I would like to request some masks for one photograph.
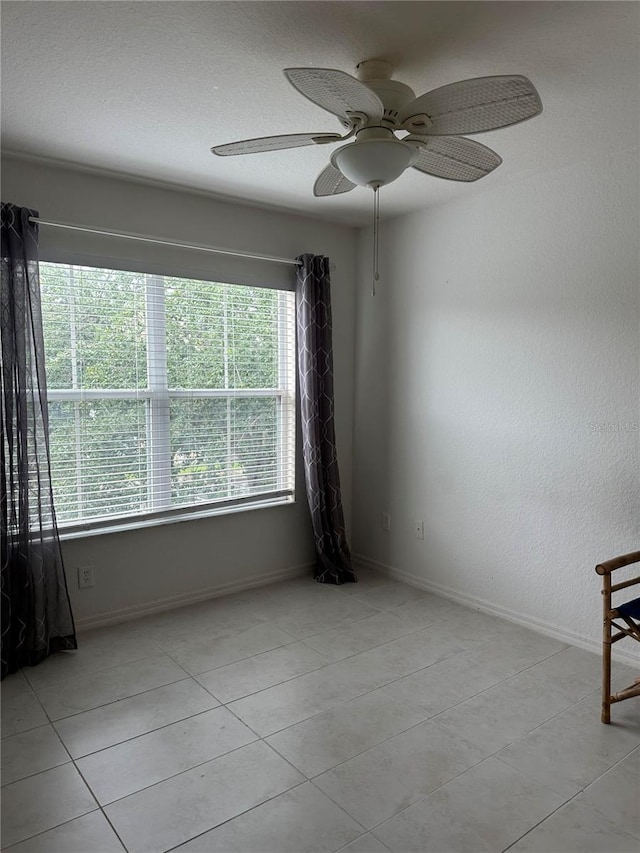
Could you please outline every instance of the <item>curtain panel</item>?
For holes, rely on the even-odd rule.
[[[55,517],[50,473],[47,400],[38,267],[38,227],[28,220],[38,212],[10,204],[1,203],[0,367],[1,378],[0,423],[1,623],[1,678],[23,666],[37,664],[52,652],[77,648],[76,638]]]
[[[311,515],[317,558],[315,578],[317,582],[338,584],[357,581],[346,539],[335,438],[334,417],[333,367],[329,261],[326,257],[303,254],[298,258],[296,294],[297,341],[300,404],[306,489]]]

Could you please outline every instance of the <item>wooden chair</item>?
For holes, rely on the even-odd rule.
[[[640,695],[640,678],[635,680],[633,684],[615,694],[611,694],[611,645],[625,637],[631,637],[640,643],[640,597],[612,608],[612,594],[619,591],[640,583],[640,576],[612,585],[611,574],[614,570],[640,562],[640,550],[604,562],[596,566],[596,572],[603,577],[603,587],[601,591],[603,598],[603,656],[602,679],[602,710],[601,719],[603,723],[610,723],[610,704]]]

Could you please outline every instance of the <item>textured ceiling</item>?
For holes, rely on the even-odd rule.
[[[503,165],[476,185],[461,185],[409,171],[381,192],[382,215],[397,215],[582,161],[597,161],[638,145],[640,121],[640,4],[633,2],[226,2],[75,2],[2,2],[2,116],[3,148],[174,183],[211,193],[286,208],[353,225],[369,222],[372,193],[362,187],[340,197],[316,200],[311,193],[315,176],[326,164],[331,147],[315,147],[230,158],[214,158],[210,146],[249,137],[298,132],[340,132],[338,120],[299,96],[281,72],[287,66],[333,67],[353,73],[357,61],[382,57],[395,63],[395,76],[420,93],[456,80],[485,75],[516,73],[528,75],[541,94],[545,112],[531,121],[474,137],[503,156]]]

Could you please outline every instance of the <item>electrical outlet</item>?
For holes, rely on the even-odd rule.
[[[81,589],[93,587],[95,582],[94,575],[94,569],[93,565],[85,565],[87,566],[78,567],[77,571],[78,573],[78,588]]]
[[[424,539],[424,522],[421,520],[415,520],[414,525],[415,538],[419,539]]]
[[[381,512],[381,525],[383,530],[389,532],[391,529],[391,518],[390,513],[386,512]]]

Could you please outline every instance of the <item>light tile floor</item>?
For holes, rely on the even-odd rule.
[[[61,654],[5,680],[2,686],[2,842],[7,853],[148,853],[164,851],[238,853],[385,853],[501,853],[506,850],[557,853],[640,852],[640,698],[614,707],[612,726],[599,723],[599,657],[385,578],[363,571],[359,585],[321,586],[306,578],[280,583],[81,635],[78,653]],[[626,684],[634,677],[632,669],[616,665],[615,676]]]

